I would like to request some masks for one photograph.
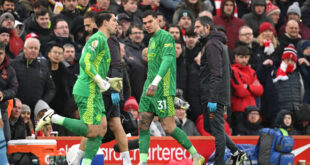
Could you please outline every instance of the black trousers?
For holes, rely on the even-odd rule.
[[[224,111],[225,111],[227,107],[223,105],[219,104],[217,104],[217,108],[215,112],[211,113],[210,113],[208,107],[207,109],[207,104],[203,104],[203,109],[204,129],[208,132],[213,136],[215,137],[215,143],[216,149],[214,165],[223,165],[224,163],[224,158],[226,145],[231,151],[231,153],[233,153],[238,150],[238,149],[234,143],[231,139],[226,133],[224,129]]]

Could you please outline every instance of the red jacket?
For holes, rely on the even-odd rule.
[[[243,20],[235,16],[234,17],[234,13],[231,15],[225,15],[223,11],[224,5],[228,0],[223,0],[221,4],[221,11],[219,15],[215,16],[214,17],[214,25],[219,25],[225,28],[226,32],[226,35],[228,40],[227,45],[231,51],[234,49],[236,41],[240,40],[239,39],[239,28],[243,26],[244,24]],[[234,5],[234,11],[236,7]]]
[[[14,54],[15,58],[20,52],[23,48],[24,44],[23,40],[19,37],[15,35],[14,30],[10,30],[10,36],[9,45],[10,51]]]
[[[230,82],[231,80],[232,94],[231,101],[232,111],[234,112],[238,111],[239,112],[244,112],[245,108],[250,105],[256,106],[255,97],[258,97],[262,95],[264,90],[263,91],[263,87],[259,82],[257,78],[256,72],[248,65],[249,66],[243,66],[239,64],[236,62],[237,63],[232,65],[232,69],[233,73]],[[246,88],[244,87],[245,83],[248,87]],[[254,82],[258,83],[259,84],[253,84]]]

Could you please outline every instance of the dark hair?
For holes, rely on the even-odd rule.
[[[122,0],[122,3],[127,4],[129,0]],[[139,2],[139,0],[135,0],[133,1]]]
[[[84,19],[89,18],[94,19],[94,21],[97,14],[97,12],[93,11],[88,11],[90,12],[86,12],[84,15]]]
[[[48,13],[50,15],[49,11],[45,8],[43,8],[41,9],[36,12],[35,13],[35,18],[36,20],[39,16],[43,16],[47,14],[45,13]]]
[[[204,17],[199,17],[195,20],[198,21],[204,26],[209,25],[210,26],[210,30],[213,30],[214,28],[214,24],[212,19],[207,16],[202,16]]]
[[[6,1],[16,4],[16,0],[2,0],[1,2],[1,6],[3,6],[5,1]]]
[[[142,15],[142,19],[148,17],[150,15],[154,17],[152,18],[157,18],[157,17],[156,13],[152,10],[146,10]]]
[[[48,43],[46,53],[47,51],[47,54],[50,52],[53,47],[58,47],[62,49],[63,50],[64,50],[63,46],[60,44],[54,41],[52,41]]]
[[[68,27],[69,25],[69,24],[65,19],[59,18],[55,20],[52,24],[52,29],[54,30],[59,22],[64,21],[68,24]],[[71,29],[70,28],[70,27],[67,28]]]
[[[179,40],[175,40],[176,45],[177,44],[181,44],[181,48],[182,46],[182,44],[183,42]]]
[[[47,9],[48,9],[49,5],[49,2],[45,0],[38,0],[34,2],[33,7],[34,8],[40,8],[41,6]]]
[[[196,37],[197,35],[197,33],[195,33],[193,28],[191,28],[186,31],[186,35],[189,37]]]
[[[143,29],[141,25],[135,24],[133,22],[133,25],[132,23],[128,29],[127,34],[131,34],[132,32],[133,27],[134,28],[138,28],[138,29],[143,31]]]
[[[100,28],[102,25],[104,20],[108,21],[112,18],[112,14],[115,14],[111,12],[102,12],[98,13],[95,17],[95,22],[98,28]]]
[[[246,56],[249,55],[250,56],[251,55],[251,51],[248,46],[242,45],[241,45],[237,47],[233,50],[233,54],[236,55]]]

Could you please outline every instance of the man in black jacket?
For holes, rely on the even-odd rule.
[[[226,45],[224,45],[227,41],[226,37],[223,33],[219,32],[214,29],[213,21],[208,17],[199,17],[195,22],[195,31],[201,38],[203,44],[201,62],[200,72],[201,96],[202,105],[204,122],[204,129],[212,134],[215,138],[216,151],[215,158],[215,164],[223,164],[224,162],[225,147],[226,145],[231,151],[234,162],[234,164],[241,164],[246,156],[244,152],[240,151],[225,132],[224,129],[224,114],[228,106],[230,106],[230,66],[228,49]]]
[[[12,65],[16,72],[17,77],[19,84],[18,92],[16,96],[21,99],[22,102],[28,105],[33,109],[38,100],[41,99],[49,103],[52,101],[56,92],[54,83],[50,74],[49,69],[47,65],[46,59],[38,58],[40,47],[40,41],[35,38],[28,38],[25,42],[24,49],[22,54],[12,61]],[[32,114],[32,120],[34,113],[30,113]]]
[[[19,99],[15,98],[14,99],[14,104],[11,115],[9,121],[10,122],[11,136],[13,140],[16,139],[25,139],[27,134],[26,133],[26,126],[22,118],[20,117],[22,108],[22,103]]]

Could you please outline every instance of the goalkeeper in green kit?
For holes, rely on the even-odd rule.
[[[165,132],[173,137],[181,145],[190,152],[193,157],[193,165],[202,165],[205,161],[204,157],[197,153],[195,148],[190,141],[185,133],[181,129],[176,126],[174,118],[175,111],[174,106],[174,100],[176,89],[176,59],[175,42],[172,36],[167,32],[161,29],[156,19],[156,12],[149,10],[144,12],[142,19],[145,31],[152,35],[148,47],[148,68],[147,79],[145,82],[143,91],[139,105],[139,115],[140,119],[138,124],[139,126],[139,138],[140,160],[140,165],[144,165],[147,164],[148,152],[150,141],[150,134],[149,129],[155,114],[160,118],[161,124]]]
[[[117,21],[114,14],[105,12],[107,13],[99,13],[95,18],[96,23],[99,28],[97,33],[96,33],[89,38],[83,49],[81,58],[79,62],[80,66],[80,73],[74,86],[73,93],[76,104],[77,102],[80,118],[80,120],[72,119],[64,117],[54,114],[54,110],[51,109],[47,111],[37,124],[36,131],[41,130],[44,125],[52,123],[64,126],[65,128],[78,135],[81,135],[88,138],[86,144],[84,158],[81,165],[90,165],[100,146],[103,138],[107,130],[107,122],[105,114],[105,110],[102,93],[110,88],[110,87],[117,91],[120,91],[122,87],[122,78],[107,78],[106,76],[108,72],[111,60],[109,47],[108,46],[107,39],[116,32]]]

